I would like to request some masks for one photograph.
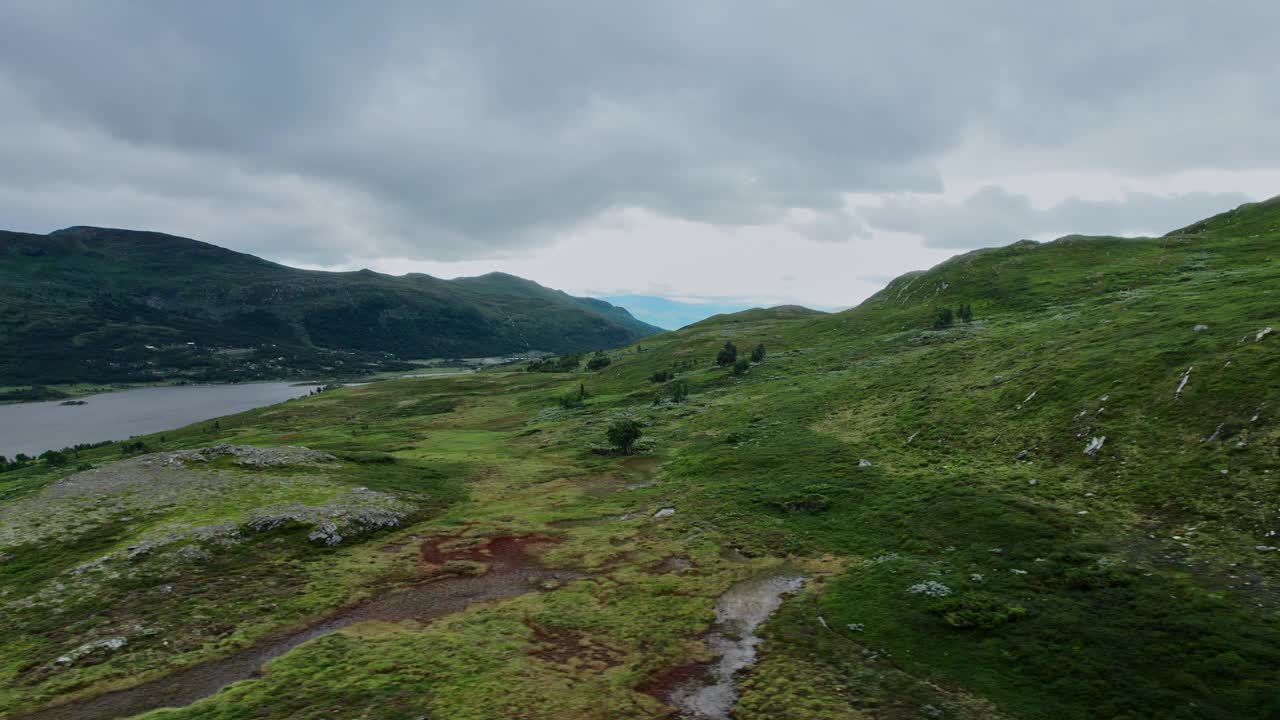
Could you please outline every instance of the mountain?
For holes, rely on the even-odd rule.
[[[1073,237],[976,251],[901,277],[854,309],[826,315],[787,307],[721,315],[608,352],[611,362],[562,372],[488,373],[365,384],[0,472],[0,714],[17,718],[101,720],[173,705],[152,718],[525,718],[539,720],[706,716],[758,720],[989,720],[1196,719],[1276,718],[1280,703],[1280,200],[1247,205],[1157,238]],[[715,360],[725,344],[765,353],[758,362],[721,367]],[[631,457],[619,447],[639,432]]]
[[[750,308],[750,303],[738,303],[709,300],[694,302],[679,301],[661,297],[641,295],[620,295],[603,298],[610,302],[625,307],[636,316],[644,321],[665,329],[678,329],[714,315],[741,311]]]
[[[532,351],[560,352],[614,347],[658,331],[618,307],[599,300],[574,297],[510,275],[495,273],[480,277],[443,280],[424,275],[390,276],[368,271],[337,273],[295,269],[198,241],[157,233],[73,226],[44,236],[0,231],[0,384],[133,380],[180,376],[201,378],[266,376],[385,363],[389,355],[400,359],[491,356]]]

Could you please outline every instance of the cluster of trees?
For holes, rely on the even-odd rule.
[[[596,351],[587,362],[586,366],[589,371],[597,371],[605,368],[611,365],[612,361],[606,354],[601,351]]]
[[[570,353],[553,358],[533,361],[524,369],[528,372],[551,372],[555,373],[576,371],[581,363],[583,357],[583,353]]]
[[[80,452],[113,444],[111,440],[95,443],[84,443],[55,450],[48,450],[35,457],[28,456],[24,453],[17,453],[11,460],[0,454],[0,473],[17,470],[40,461],[51,467],[61,467],[80,457]],[[80,463],[77,469],[88,469],[93,466],[87,463]]]
[[[748,372],[752,363],[758,363],[764,360],[766,353],[765,347],[762,343],[753,348],[749,358],[739,358],[737,346],[731,341],[727,341],[719,351],[716,360],[717,365],[721,367],[730,366],[734,375],[742,375]]]
[[[932,322],[934,329],[944,329],[953,326],[957,319],[966,324],[973,320],[973,312],[970,304],[964,303],[958,306],[954,311],[949,307],[941,307],[935,309]]]

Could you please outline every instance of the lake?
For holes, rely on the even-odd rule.
[[[109,440],[121,440],[129,437],[179,428],[197,422],[277,403],[306,395],[317,386],[277,382],[263,383],[147,387],[81,397],[88,404],[76,406],[64,406],[57,401],[0,405],[0,454],[10,458],[20,452],[34,456],[46,450]]]

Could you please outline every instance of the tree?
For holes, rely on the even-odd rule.
[[[752,350],[751,357],[751,362],[756,363],[762,362],[765,358],[766,352],[764,344],[760,343]]]
[[[586,399],[590,396],[584,385],[580,383],[578,388],[567,393],[559,398],[559,406],[566,409],[571,409],[583,407]]]
[[[679,380],[671,384],[671,398],[674,403],[682,403],[688,396],[688,383],[684,380]]]
[[[628,455],[632,454],[635,443],[643,434],[641,426],[635,420],[624,419],[614,423],[607,429],[607,440],[624,454]]]
[[[611,364],[610,358],[602,352],[598,351],[587,361],[586,368],[591,371],[601,370]]]
[[[973,317],[972,309],[970,304],[965,303],[959,306],[956,312],[958,319],[967,324],[972,321]]]
[[[748,359],[744,358],[735,362],[732,369],[732,373],[735,375],[744,375],[750,370],[750,363]]]
[[[718,353],[716,362],[718,366],[722,367],[731,365],[737,360],[737,347],[730,341],[726,341],[724,345]]]
[[[666,382],[674,378],[674,373],[669,370],[659,370],[652,373],[649,379],[654,383],[661,383]]]
[[[935,309],[933,317],[933,329],[944,329],[952,326],[954,321],[954,314],[951,308],[947,307],[944,307]]]
[[[44,460],[47,465],[54,466],[60,466],[65,464],[67,460],[65,453],[57,450],[48,450],[41,454],[40,458]]]

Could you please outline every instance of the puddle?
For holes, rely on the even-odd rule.
[[[718,658],[700,672],[683,671],[687,678],[682,678],[670,692],[667,699],[682,712],[683,717],[701,720],[729,720],[738,698],[734,675],[755,663],[759,638],[754,632],[781,605],[784,595],[797,591],[806,579],[794,569],[785,566],[772,572],[735,584],[716,603],[716,624],[706,640],[707,646]]]
[[[424,544],[421,557],[428,568],[436,568],[448,561],[467,560],[487,563],[488,571],[478,576],[444,576],[407,589],[390,592],[351,609],[344,610],[302,630],[269,637],[230,656],[212,660],[138,686],[17,716],[15,720],[105,720],[127,717],[163,707],[180,707],[211,695],[230,683],[257,676],[261,665],[307,641],[364,621],[400,622],[409,620],[426,621],[464,609],[471,604],[513,597],[538,590],[551,581],[580,577],[572,571],[544,569],[527,551],[528,545],[550,542],[549,538],[531,536],[518,538],[506,537],[473,545],[456,552],[440,549],[441,539]]]

